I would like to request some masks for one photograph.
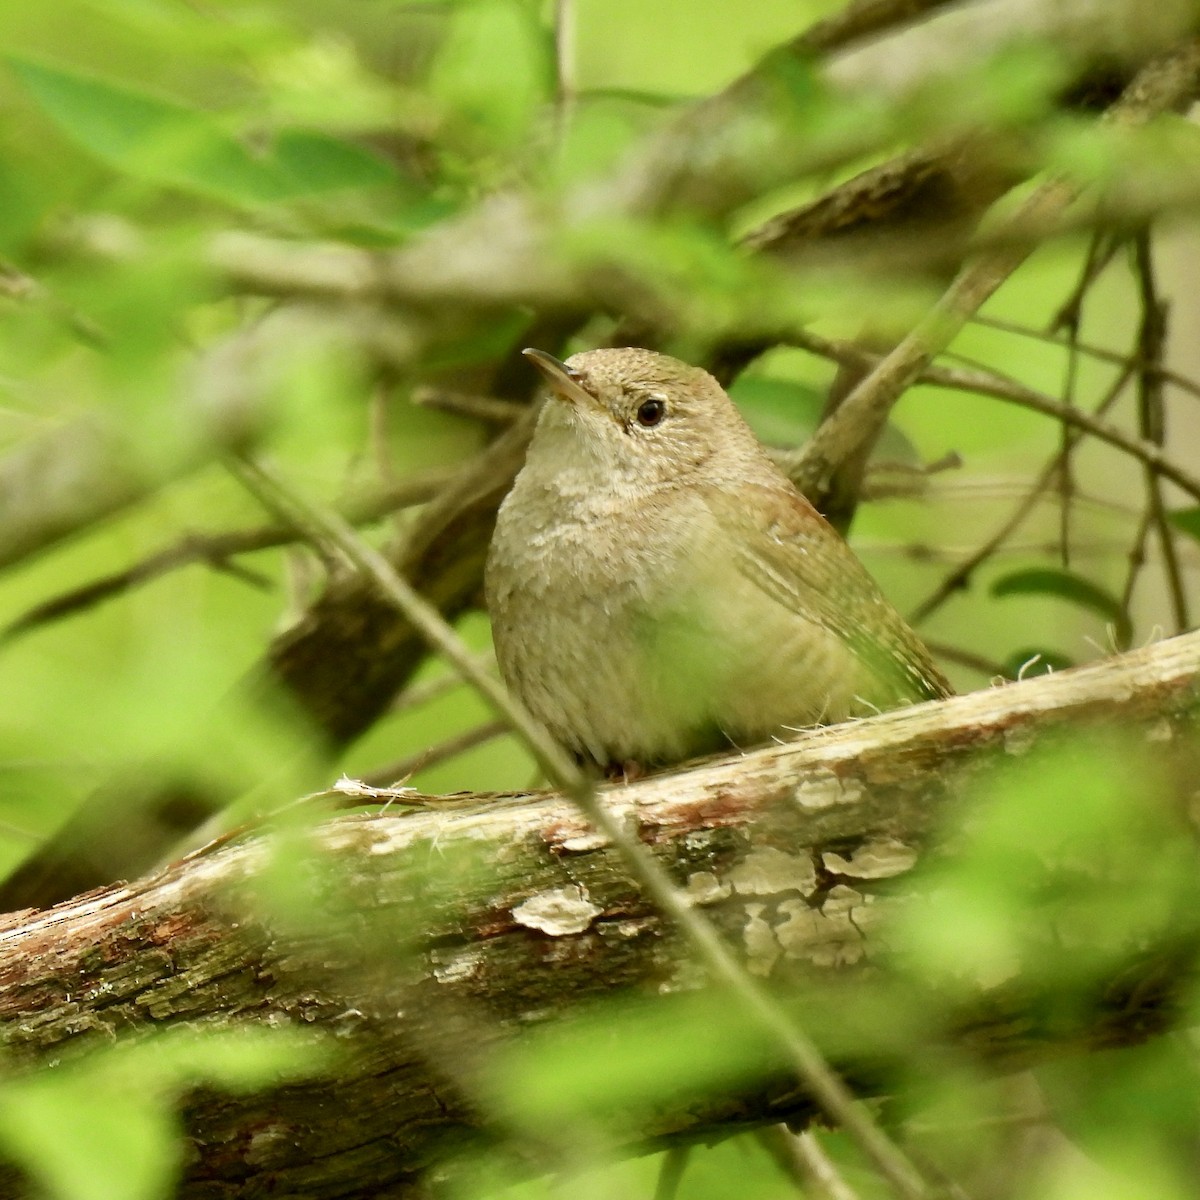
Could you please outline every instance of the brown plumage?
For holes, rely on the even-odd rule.
[[[950,686],[923,646],[842,540],[771,461],[716,380],[703,370],[640,348],[579,353],[563,364],[538,351],[526,352],[549,379],[552,398],[542,412],[524,467],[500,510],[487,568],[486,587],[498,659],[506,683],[564,746],[600,764],[672,762],[728,744],[747,745],[798,728],[950,694]]]

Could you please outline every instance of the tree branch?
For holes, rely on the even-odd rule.
[[[1120,427],[991,370],[976,368],[927,365],[917,372],[913,381],[941,388],[965,391],[1000,399],[1043,414],[1059,422],[1066,429],[1087,433],[1135,459],[1156,476],[1168,479],[1200,502],[1200,477],[1166,455],[1161,443],[1126,433]],[[824,338],[813,334],[789,336],[787,342],[840,363],[863,366],[880,363],[882,357],[852,343]],[[807,446],[778,458],[783,469],[801,487],[805,481]]]
[[[557,794],[446,799],[402,793],[387,814],[338,816],[317,826],[282,860],[268,838],[245,836],[214,844],[152,878],[84,896],[43,913],[12,914],[0,928],[0,1028],[14,1062],[37,1063],[80,1047],[182,1021],[216,1026],[295,1021],[329,1034],[348,1057],[337,1078],[250,1098],[197,1096],[187,1110],[192,1149],[183,1196],[210,1195],[214,1186],[270,1189],[335,1196],[417,1196],[425,1166],[495,1133],[478,1100],[489,1060],[526,1031],[604,996],[639,994],[682,1005],[698,984],[686,947],[627,873],[614,847]],[[936,922],[941,897],[917,864],[956,853],[936,836],[950,806],[968,801],[984,761],[1018,755],[1066,728],[1113,725],[1146,739],[1177,774],[1181,802],[1191,795],[1196,763],[1194,724],[1200,687],[1200,633],[1085,668],[803,734],[796,741],[604,791],[605,808],[641,838],[742,958],[785,1001],[803,988],[806,1018],[818,1019],[813,983],[838,981],[842,992],[887,972],[888,919],[918,896]],[[1027,1062],[1070,1046],[1137,1041],[1171,1024],[1178,995],[1190,982],[1198,933],[1165,905],[1162,926],[1139,925],[1129,959],[1072,1021],[1039,1015],[1037,980],[981,981],[965,1013],[943,998],[938,1025],[958,1029],[959,1045],[1001,1064]],[[604,1114],[610,1136],[630,1147],[804,1115],[810,1104],[781,1076],[748,1091],[683,1097],[668,1111]],[[841,1046],[843,1065],[867,1088],[880,1086],[883,1064]],[[1121,841],[1106,848],[1104,867],[1127,881],[1142,850]],[[301,910],[268,904],[270,880],[283,870]],[[1102,940],[1117,935],[1102,921],[1090,935]],[[449,864],[442,882],[430,863]]]
[[[219,570],[237,571],[234,561],[237,556],[297,542],[297,532],[289,526],[277,525],[244,529],[185,534],[181,539],[122,570],[97,578],[32,607],[0,629],[0,646],[39,627],[78,614],[183,567],[200,563]],[[445,489],[460,469],[452,467],[417,473],[386,488],[351,500],[345,506],[346,517],[355,524],[369,524],[404,508],[428,502]]]

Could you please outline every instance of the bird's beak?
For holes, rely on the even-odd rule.
[[[547,380],[552,392],[555,396],[572,404],[592,407],[596,406],[596,399],[580,384],[578,375],[564,363],[546,352],[533,348],[526,348],[522,352]]]

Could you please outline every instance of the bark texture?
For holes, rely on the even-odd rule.
[[[704,986],[679,934],[667,928],[625,873],[619,853],[591,830],[559,796],[546,794],[409,798],[409,807],[338,815],[273,838],[245,833],[211,845],[150,878],[85,895],[45,911],[10,914],[0,928],[0,1030],[14,1062],[36,1064],[93,1044],[180,1022],[219,1027],[261,1022],[302,1024],[340,1047],[338,1076],[244,1098],[201,1094],[189,1099],[186,1196],[424,1196],[455,1151],[497,1136],[483,1080],[495,1049],[599,997],[640,995],[681,1002]],[[760,976],[769,979],[785,1005],[821,979],[853,991],[887,970],[889,916],[917,902],[941,919],[925,866],[958,854],[957,820],[947,828],[948,806],[966,802],[991,761],[1025,756],[1038,741],[1087,725],[1149,742],[1176,787],[1164,805],[1188,854],[1200,691],[1200,633],[1096,665],[801,735],[796,741],[607,790],[605,796]],[[977,980],[970,1011],[936,1013],[932,1019],[955,1026],[964,1045],[1007,1066],[1080,1045],[1134,1042],[1170,1025],[1177,990],[1191,976],[1195,933],[1166,912],[1160,925],[1139,927],[1120,968],[1098,984],[1094,1004],[1067,1022],[1039,1007],[1038,981],[1014,976]],[[610,1129],[630,1146],[806,1114],[805,1099],[787,1079],[768,1079],[751,1089],[684,1098],[627,1128],[616,1113]],[[1102,871],[1115,888],[1142,877],[1144,846],[1114,845]],[[865,1088],[886,1086],[886,1064],[839,1050],[839,1063]],[[20,1194],[12,1179],[0,1182],[0,1195]],[[531,1146],[529,1170],[543,1165]]]

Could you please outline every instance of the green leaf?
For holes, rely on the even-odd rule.
[[[281,174],[270,164],[253,157],[243,146],[221,130],[213,118],[177,102],[137,91],[88,75],[21,58],[9,57],[8,62],[21,84],[53,122],[83,148],[124,173],[149,180],[181,186],[240,201],[263,201],[277,198],[284,189]]]
[[[384,185],[396,182],[397,172],[393,166],[378,156],[360,147],[317,131],[307,130],[284,130],[275,141],[275,158],[283,172],[293,181],[298,192],[302,194]]]
[[[768,445],[795,446],[805,442],[817,425],[825,398],[816,388],[795,381],[743,373],[730,387],[729,392],[757,436]]]
[[[995,581],[991,588],[991,594],[996,597],[1015,595],[1055,596],[1097,614],[1113,625],[1119,646],[1127,646],[1131,640],[1132,630],[1129,617],[1117,599],[1095,583],[1073,572],[1051,568],[1031,568],[1010,573]]]
[[[284,130],[271,149],[257,155],[224,130],[213,116],[175,101],[145,93],[89,75],[35,61],[9,57],[14,73],[43,111],[76,143],[120,172],[152,182],[179,187],[236,203],[262,203],[345,189],[378,186],[395,182],[398,174],[390,164],[365,149],[315,130]]]
[[[1200,505],[1172,511],[1167,514],[1171,523],[1184,533],[1196,540],[1200,540]]]
[[[526,135],[537,110],[550,97],[552,76],[545,34],[530,6],[511,0],[471,0],[456,6],[445,38],[428,79],[431,92],[460,118],[463,134],[479,148],[516,147]]]

